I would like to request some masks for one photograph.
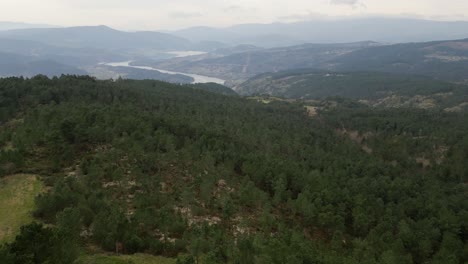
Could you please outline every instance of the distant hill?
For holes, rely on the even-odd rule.
[[[5,30],[23,29],[30,28],[48,28],[55,27],[55,26],[43,24],[34,24],[18,22],[0,21],[0,31]]]
[[[237,47],[241,52],[213,57],[199,56],[199,59],[193,58],[180,58],[159,62],[140,61],[139,63],[143,65],[151,65],[157,68],[168,69],[183,72],[188,72],[217,77],[232,81],[233,85],[261,73],[301,68],[311,68],[320,67],[328,61],[355,50],[376,45],[379,45],[374,42],[359,42],[357,43],[331,44],[307,44],[289,47],[268,49],[260,49],[256,47],[248,46],[243,46]],[[242,48],[247,51],[242,52]]]
[[[344,71],[377,71],[399,73],[420,74],[443,80],[459,82],[468,82],[468,38],[461,40],[455,40],[420,43],[412,43],[375,47],[358,50],[331,60],[325,67],[336,70]]]
[[[129,59],[128,55],[110,51],[105,49],[89,48],[73,48],[56,46],[42,43],[38,41],[0,38],[0,50],[5,53],[11,53],[34,57],[37,59],[48,60],[53,60],[63,64],[66,64],[78,67],[89,65],[93,65],[102,62],[121,60],[124,61]]]
[[[196,83],[198,84],[193,84],[189,86],[192,87],[192,88],[202,90],[209,92],[220,94],[228,96],[238,96],[238,95],[235,91],[230,88],[223,85],[218,84],[214,83]]]
[[[90,67],[86,68],[87,72],[93,76],[97,77],[99,79],[116,79],[121,78],[125,79],[142,80],[158,80],[172,83],[185,84],[191,84],[194,80],[193,78],[185,75],[177,74],[172,74],[162,73],[158,71],[133,68],[129,67],[122,67],[120,66],[116,67],[104,65],[97,65],[99,66]]]
[[[110,52],[103,49],[87,48],[71,48],[48,45],[37,41],[26,40],[8,39],[0,38],[0,66],[1,64],[0,76],[32,76],[38,74],[43,74],[51,76],[66,74],[88,74],[82,69],[101,62],[117,60],[126,60],[129,58],[116,52]]]
[[[227,47],[217,49],[209,53],[212,53],[210,54],[222,55],[227,56],[225,55],[230,55],[238,53],[249,52],[262,50],[263,48],[252,45],[244,44],[240,44],[242,45],[239,45]]]
[[[97,72],[88,72],[82,69],[95,69],[101,62],[118,61],[126,61],[140,56],[149,57],[153,54],[164,54],[164,50],[184,50],[190,46],[190,41],[166,34],[155,32],[125,32],[116,30],[103,26],[96,27],[46,28],[25,29],[4,31],[0,31],[0,47],[2,63],[0,76],[31,76],[37,74],[45,74],[50,76],[64,74],[85,74]],[[191,78],[150,72],[121,70],[117,73],[105,74],[98,72],[99,76],[104,75],[112,77],[124,75],[129,78],[142,79],[156,79],[173,82],[188,83],[192,82]]]
[[[235,86],[256,75],[269,72],[308,68],[338,71],[374,71],[394,73],[424,75],[433,78],[453,82],[468,83],[468,39],[450,40],[430,42],[385,45],[369,41],[344,44],[307,44],[282,48],[260,49],[253,49],[246,51],[232,54],[212,56],[204,56],[173,59],[160,62],[141,61],[140,64],[151,65],[165,69],[184,72],[190,72],[217,77],[229,80],[230,86]]]
[[[38,41],[46,44],[65,47],[82,48],[98,48],[112,50],[151,49],[157,49],[162,50],[184,49],[190,47],[190,41],[185,39],[168,34],[156,32],[126,32],[117,30],[104,26],[87,26],[83,27],[58,28],[36,29],[23,29],[0,32],[0,37],[6,38],[26,40]]]
[[[440,105],[448,107],[468,102],[468,86],[459,85],[431,79],[427,77],[367,72],[331,72],[306,69],[263,74],[255,77],[237,87],[236,91],[242,95],[265,95],[295,99],[316,100],[332,97],[342,97],[351,99],[364,100],[374,105],[397,106],[417,106],[423,108],[430,108]]]
[[[59,76],[63,74],[71,74],[82,75],[86,74],[86,72],[75,67],[59,63],[55,61],[39,59],[32,57],[19,55],[10,53],[6,53],[0,52],[0,77],[18,76],[31,77],[40,74],[50,76]]]
[[[245,24],[224,28],[197,27],[185,29],[173,32],[173,34],[195,41],[212,40],[235,44],[251,44],[266,47],[272,47],[296,45],[304,43],[326,43],[355,42],[369,40],[391,43],[416,42],[464,38],[468,37],[468,22],[451,22],[396,18],[362,18],[360,19],[322,20],[315,20],[290,23],[255,24]]]

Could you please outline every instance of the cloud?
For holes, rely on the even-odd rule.
[[[349,5],[354,6],[358,4],[359,2],[359,0],[330,0],[330,3],[336,5]]]
[[[204,16],[199,12],[174,12],[170,14],[170,17],[176,19],[181,19],[192,18]]]
[[[243,10],[243,7],[242,7],[238,5],[233,5],[229,6],[223,9],[224,12],[229,13],[238,12]]]
[[[447,20],[468,20],[468,14],[463,10],[468,10],[468,0],[331,0],[186,0],[40,0],[0,0],[0,20],[7,20],[67,26],[84,25],[98,25],[103,24],[122,29],[177,29],[196,25],[217,26],[229,26],[233,24],[254,23],[269,23],[274,21],[289,22],[308,20],[331,19],[353,16],[378,15],[394,16],[402,13],[417,14],[427,19],[432,18]]]
[[[365,9],[367,8],[367,6],[359,0],[330,0],[330,4],[333,5],[349,6],[350,7],[354,9],[360,8]]]
[[[281,16],[277,18],[279,21],[284,22],[297,22],[301,21],[318,20],[325,20],[331,18],[331,17],[325,14],[313,12],[311,11],[307,11],[307,13],[298,14],[294,14],[286,16]]]

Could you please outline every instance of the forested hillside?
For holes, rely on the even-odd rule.
[[[100,64],[102,65],[92,66],[87,68],[87,71],[94,76],[100,79],[106,80],[111,79],[116,79],[120,78],[138,80],[158,80],[168,82],[181,84],[182,83],[191,83],[195,80],[193,78],[185,75],[177,74],[168,74],[153,70],[139,69],[135,68],[118,66],[116,67],[104,65]]]
[[[28,173],[41,175],[47,191],[36,198],[34,214],[37,222],[23,226],[15,240],[0,247],[0,263],[73,263],[85,251],[94,248],[126,254],[140,252],[176,258],[179,263],[419,263],[463,263],[468,261],[468,210],[466,185],[468,172],[468,119],[465,114],[431,110],[369,108],[353,101],[337,100],[332,104],[324,100],[312,117],[301,101],[263,103],[235,96],[224,96],[222,87],[211,85],[175,85],[162,82],[125,80],[99,81],[89,77],[64,76],[50,79],[43,75],[29,79],[17,78],[0,79],[0,176]]]
[[[302,69],[262,74],[252,78],[235,88],[237,92],[243,95],[266,95],[294,99],[315,100],[325,99],[329,97],[340,97],[358,100],[369,105],[378,106],[399,107],[434,108],[446,109],[449,111],[458,109],[463,110],[468,104],[468,86],[441,81],[422,76],[368,72],[337,72]]]
[[[138,60],[132,64],[139,65],[144,65],[184,72],[190,72],[204,75],[217,77],[228,80],[231,84],[237,84],[249,78],[262,73],[279,71],[302,68],[320,68],[323,64],[344,54],[363,48],[377,45],[377,43],[371,42],[358,42],[356,43],[330,44],[306,44],[295,46],[267,49],[253,49],[245,51],[222,55],[218,54],[211,57],[205,55],[194,57],[169,59],[165,61],[158,61]]]
[[[260,74],[307,68],[346,72],[382,72],[387,73],[421,75],[440,80],[459,83],[468,83],[468,75],[466,71],[468,64],[468,39],[429,42],[390,44],[383,44],[370,41],[336,44],[308,44],[278,48],[251,50],[223,56],[208,57],[203,56],[188,58],[179,58],[162,61],[141,60],[135,62],[136,64],[147,65],[170,70],[195,73],[227,79],[233,88],[248,79]]]
[[[407,43],[391,45],[360,50],[354,52],[333,60],[329,62],[335,70],[354,71],[377,71],[394,73],[415,74],[420,74],[447,81],[468,83],[468,76],[466,72],[468,65],[468,39],[452,40],[421,43]]]

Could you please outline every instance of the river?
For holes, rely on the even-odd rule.
[[[134,66],[129,64],[133,61],[125,61],[125,62],[103,63],[105,65],[113,67],[129,67],[138,69],[151,70],[158,71],[162,73],[171,74],[176,75],[174,74],[178,74],[188,76],[193,78],[194,79],[193,83],[215,83],[225,85],[223,84],[227,81],[221,79],[212,77],[195,74],[186,73],[169,71],[155,68],[147,66]]]

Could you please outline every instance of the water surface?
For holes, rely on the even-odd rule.
[[[150,70],[158,71],[162,73],[171,74],[173,75],[178,74],[188,76],[193,78],[195,80],[191,83],[215,83],[224,85],[225,81],[221,79],[202,75],[186,73],[170,71],[161,69],[159,69],[147,66],[136,66],[130,65],[131,61],[125,61],[125,62],[103,63],[105,65],[113,67],[127,67],[139,69]]]

